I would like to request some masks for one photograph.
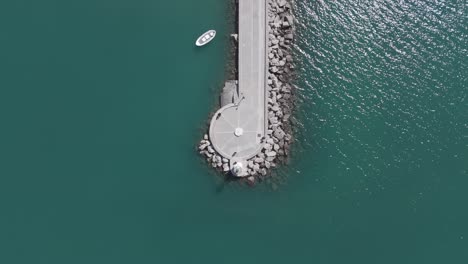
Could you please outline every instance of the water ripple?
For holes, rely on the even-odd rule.
[[[466,142],[466,122],[468,115],[465,101],[467,77],[466,5],[464,1],[392,1],[384,0],[370,1],[321,1],[297,0],[295,8],[298,21],[297,28],[298,35],[295,48],[299,58],[299,97],[298,118],[302,122],[298,140],[299,149],[305,153],[313,153],[316,167],[324,171],[329,170],[328,166],[334,166],[333,172],[339,175],[347,175],[362,183],[362,188],[369,184],[380,186],[391,180],[388,171],[403,173],[419,168],[427,162],[437,162],[451,151],[449,147]]]

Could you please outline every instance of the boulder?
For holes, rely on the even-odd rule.
[[[277,3],[279,7],[283,7],[287,4],[286,0],[278,0]]]
[[[294,20],[292,15],[286,15],[285,18],[287,22],[291,25],[293,24]]]
[[[285,133],[282,129],[278,128],[274,131],[273,135],[279,140],[283,139],[285,135]]]
[[[259,163],[265,162],[264,161],[264,159],[260,157],[257,158],[256,159],[255,157],[254,162]]]
[[[209,153],[213,154],[215,152],[213,148],[210,146],[208,146],[208,149],[207,149]]]
[[[201,151],[206,149],[208,146],[207,144],[203,144],[199,146],[199,150]]]

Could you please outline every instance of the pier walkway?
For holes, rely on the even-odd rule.
[[[233,103],[226,105],[217,111],[211,121],[209,131],[210,139],[216,151],[225,158],[229,159],[231,165],[240,163],[246,165],[246,160],[253,157],[260,152],[263,146],[262,140],[266,133],[267,124],[266,113],[266,69],[267,71],[266,44],[266,16],[267,0],[238,0],[239,23],[238,42],[238,99]]]

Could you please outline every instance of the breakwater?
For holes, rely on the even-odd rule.
[[[291,81],[294,71],[293,58],[291,49],[294,38],[294,20],[291,1],[283,0],[239,0],[237,9],[238,15],[238,32],[232,34],[237,42],[238,61],[237,80],[228,80],[221,93],[220,100],[220,108],[212,117],[208,131],[198,145],[198,150],[212,167],[226,174],[245,179],[252,184],[269,176],[271,171],[287,159],[292,141],[292,134],[290,120],[293,108],[294,90]]]

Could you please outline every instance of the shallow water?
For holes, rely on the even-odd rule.
[[[213,0],[191,1],[86,1],[75,2],[26,0],[0,4],[0,263],[371,263],[464,263],[468,261],[467,179],[467,43],[466,3],[462,1],[319,1],[297,0],[298,105],[296,142],[291,164],[281,171],[278,191],[271,191],[270,187],[245,188],[235,184],[223,183],[194,152],[225,76],[224,66],[229,43],[228,2]],[[218,31],[215,41],[200,49],[193,47],[195,39],[210,27]]]

